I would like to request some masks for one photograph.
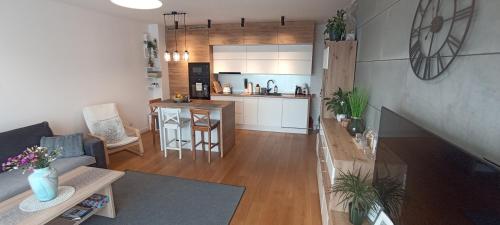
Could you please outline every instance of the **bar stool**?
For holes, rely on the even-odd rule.
[[[153,99],[149,100],[149,105],[150,111],[149,115],[150,123],[150,130],[152,133],[153,144],[155,144],[156,140],[156,136],[159,132],[158,115],[158,107],[152,106],[151,104],[159,102],[161,102],[161,98],[155,98],[157,99]]]
[[[209,150],[208,159],[208,163],[211,164],[211,149],[215,147],[220,145],[220,120],[210,120],[210,114],[209,110],[201,109],[190,109],[191,117],[191,137],[193,160],[197,159],[196,158],[196,147],[200,144],[202,144],[202,150],[205,151],[205,144],[209,144],[208,145],[208,152]],[[218,142],[213,144],[211,138],[211,131],[217,128],[217,138]],[[196,131],[201,131],[201,141],[196,144]],[[205,142],[204,137],[204,132],[207,132],[208,139],[208,143]],[[219,151],[222,156],[222,149],[219,147]]]
[[[189,118],[180,118],[181,108],[159,108],[160,132],[161,149],[164,151],[164,157],[167,157],[168,154],[168,150],[175,150],[179,151],[179,159],[182,159],[182,148],[183,144],[182,135],[181,129],[189,124]],[[169,141],[168,132],[169,130],[175,130],[175,137]],[[173,141],[177,144],[174,147],[170,146]]]

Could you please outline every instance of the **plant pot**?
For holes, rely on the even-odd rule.
[[[362,118],[352,117],[347,129],[348,129],[348,131],[353,137],[357,134],[355,133],[363,133],[365,129]]]
[[[336,36],[334,31],[330,31],[329,34],[329,40],[331,41],[335,41],[336,40]]]
[[[58,176],[56,170],[50,167],[39,169],[34,169],[33,173],[28,176],[28,180],[32,191],[37,199],[42,202],[49,201],[53,199],[57,196],[58,188]]]
[[[362,225],[367,214],[364,210],[357,209],[352,207],[352,203],[349,203],[349,222],[350,222],[354,225]]]
[[[344,119],[348,117],[347,116],[346,114],[336,114],[336,118],[338,122],[340,122]]]

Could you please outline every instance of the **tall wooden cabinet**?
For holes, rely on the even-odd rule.
[[[340,88],[343,90],[349,91],[353,90],[354,82],[357,47],[357,41],[345,41],[335,42],[327,41],[325,45],[323,68],[324,70],[322,94],[322,99],[329,97]],[[326,109],[324,100],[322,100],[322,117],[327,118],[333,117],[333,114]]]

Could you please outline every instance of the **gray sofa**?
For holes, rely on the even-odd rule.
[[[31,147],[36,145],[40,145],[40,140],[42,136],[50,137],[54,135],[47,122],[44,122],[33,125],[1,133],[0,134],[0,163],[6,161],[9,157],[17,155],[24,151],[27,147]],[[84,155],[76,157],[64,158],[60,158],[54,161],[52,165],[60,175],[80,166],[93,166],[102,168],[106,168],[106,163],[104,149],[104,144],[99,139],[91,138],[85,138],[83,143],[84,149]],[[0,202],[10,198],[29,189],[29,185],[27,179],[28,174],[22,174],[22,171],[17,170],[5,172],[0,170]]]

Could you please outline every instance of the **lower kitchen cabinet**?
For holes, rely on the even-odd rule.
[[[236,105],[235,119],[237,128],[242,129],[279,132],[308,134],[309,109],[309,99],[305,98],[281,97],[268,97],[270,96],[255,97],[231,95],[225,96],[216,95],[211,97],[212,100],[231,101],[235,101]]]
[[[241,124],[248,125],[258,125],[258,117],[259,109],[258,111],[259,103],[259,99],[257,98],[250,97],[246,97],[244,98],[243,99],[243,123]]]
[[[260,98],[259,100],[258,111],[258,123],[260,126],[267,127],[281,127],[282,121],[282,108],[280,107],[282,103],[282,99],[280,98]]]
[[[282,104],[282,115],[281,126],[288,128],[296,128],[307,129],[308,125],[309,112],[309,108],[304,106],[309,104],[309,99],[283,99]]]

